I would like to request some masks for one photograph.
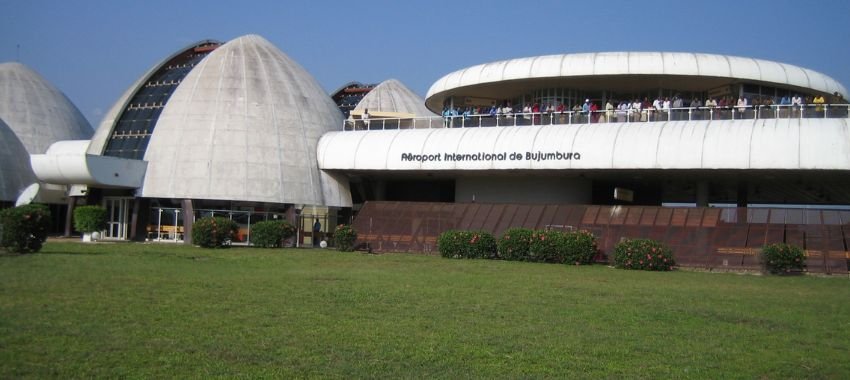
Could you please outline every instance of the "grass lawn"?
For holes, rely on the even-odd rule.
[[[586,267],[477,260],[455,260],[404,254],[370,255],[322,250],[272,250],[241,248],[211,250],[164,244],[85,244],[49,242],[38,255],[0,256],[0,378],[136,377],[155,378],[259,377],[504,378],[533,377],[586,378],[850,378],[850,280],[846,277],[781,277],[685,272],[655,273],[617,270],[598,265]]]

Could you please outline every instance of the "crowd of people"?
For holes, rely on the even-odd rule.
[[[570,107],[561,102],[547,103],[526,103],[521,107],[514,107],[510,101],[504,101],[500,105],[494,102],[489,106],[445,107],[442,113],[447,125],[456,126],[471,122],[473,118],[481,124],[493,124],[484,120],[503,120],[505,124],[528,125],[544,124],[653,121],[717,118],[723,119],[736,118],[763,118],[788,117],[796,112],[809,112],[811,117],[823,116],[826,104],[835,103],[847,104],[839,93],[828,103],[822,95],[802,97],[798,94],[775,97],[768,96],[738,97],[708,97],[704,101],[696,97],[688,100],[679,95],[671,97],[656,97],[653,101],[648,98],[617,101],[610,99],[598,103],[588,98],[582,103],[577,103]],[[846,106],[840,112],[847,113]]]

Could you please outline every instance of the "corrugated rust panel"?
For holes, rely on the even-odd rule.
[[[688,209],[681,208],[673,209],[672,217],[670,223],[671,226],[684,226],[687,218]]]
[[[747,209],[747,223],[767,223],[768,221],[769,209]]]
[[[641,215],[644,207],[636,206],[635,207],[631,207],[627,209],[628,214],[627,215],[624,224],[632,226],[640,224]]]
[[[785,224],[798,225],[804,224],[803,210],[797,209],[786,209],[786,215]]]
[[[787,213],[785,209],[771,209],[770,214],[768,219],[768,223],[775,224],[784,225]]]
[[[698,208],[688,209],[688,213],[685,225],[689,227],[697,227],[701,225],[703,213],[704,213],[704,209]]]
[[[628,208],[621,206],[615,206],[611,208],[611,211],[609,225],[621,225],[625,223],[626,216],[628,212]]]
[[[487,217],[482,225],[481,229],[495,234],[496,226],[505,215],[506,209],[511,205],[501,204],[494,204],[491,209]]]
[[[600,206],[599,210],[595,224],[608,226],[610,224],[612,211],[612,206]]]
[[[567,217],[566,213],[569,210],[570,206],[566,205],[560,205],[555,209],[555,214],[552,214],[552,218],[547,225],[559,230],[563,230],[567,222]]]
[[[818,225],[822,224],[821,211],[819,210],[805,210],[805,217],[806,219],[805,224],[814,225]]]
[[[561,212],[563,215],[563,225],[565,225],[567,230],[577,230],[581,229],[581,221],[584,215],[584,210],[581,206],[577,206],[569,205],[561,208]]]
[[[667,226],[671,225],[671,220],[674,210],[669,208],[662,208],[658,210],[655,222],[655,226]]]
[[[476,229],[474,226],[474,220],[482,205],[477,203],[467,204],[467,209],[457,229],[462,230],[471,230]]]
[[[581,223],[584,225],[591,225],[596,224],[597,217],[600,207],[596,206],[588,206],[585,210],[584,215],[582,218]]]
[[[641,207],[642,210],[640,224],[646,226],[651,226],[655,225],[657,214],[658,216],[658,208],[654,207]]]
[[[766,235],[767,229],[766,224],[751,224],[748,230],[748,234],[746,246],[752,248],[759,248],[765,245]]]
[[[838,211],[834,210],[823,210],[822,212],[823,224],[828,225],[841,225],[841,219]]]
[[[497,205],[491,204],[481,204],[475,215],[472,220],[470,226],[469,230],[481,230],[488,221],[488,217],[493,208]]]
[[[558,211],[558,205],[546,205],[544,210],[543,215],[539,220],[538,224],[533,227],[535,229],[543,229],[547,225],[552,224],[552,221]]]
[[[709,208],[705,210],[702,222],[702,227],[716,227],[718,224],[721,212],[721,210],[716,208]]]
[[[524,221],[520,226],[526,228],[534,228],[538,225],[540,221],[543,216],[544,212],[546,206],[542,205],[534,205],[530,207],[530,208],[527,216]]]
[[[662,241],[672,247],[680,265],[716,268],[760,269],[758,254],[763,244],[784,241],[804,248],[809,256],[809,272],[847,274],[847,248],[850,244],[850,211],[783,209],[720,209],[704,208],[678,209],[632,206],[614,206],[486,204],[457,203],[366,202],[353,223],[358,232],[358,243],[368,243],[376,252],[388,251],[436,253],[436,238],[447,229],[484,229],[495,233],[497,238],[501,231],[513,226],[532,225],[537,228],[555,224],[586,229],[597,235],[601,252],[609,254],[622,238],[650,238]]]

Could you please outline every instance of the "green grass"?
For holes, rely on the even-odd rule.
[[[271,250],[240,248],[212,250],[173,245],[141,244],[83,244],[50,242],[38,255],[0,256],[0,378],[130,377],[135,378],[283,377],[380,378],[600,378],[850,378],[850,281],[845,277],[782,277],[684,272],[656,273],[617,270],[598,265],[587,267],[477,260],[451,260],[438,257],[396,254],[374,255],[316,250]]]

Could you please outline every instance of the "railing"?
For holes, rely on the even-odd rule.
[[[850,118],[850,104],[810,104],[801,106],[795,105],[780,105],[717,107],[694,107],[663,109],[648,109],[602,110],[585,112],[578,111],[525,113],[473,114],[440,117],[368,119],[348,119],[343,122],[343,131],[364,130],[414,129],[488,127],[576,124],[654,122],[705,120],[785,119],[832,118]]]

